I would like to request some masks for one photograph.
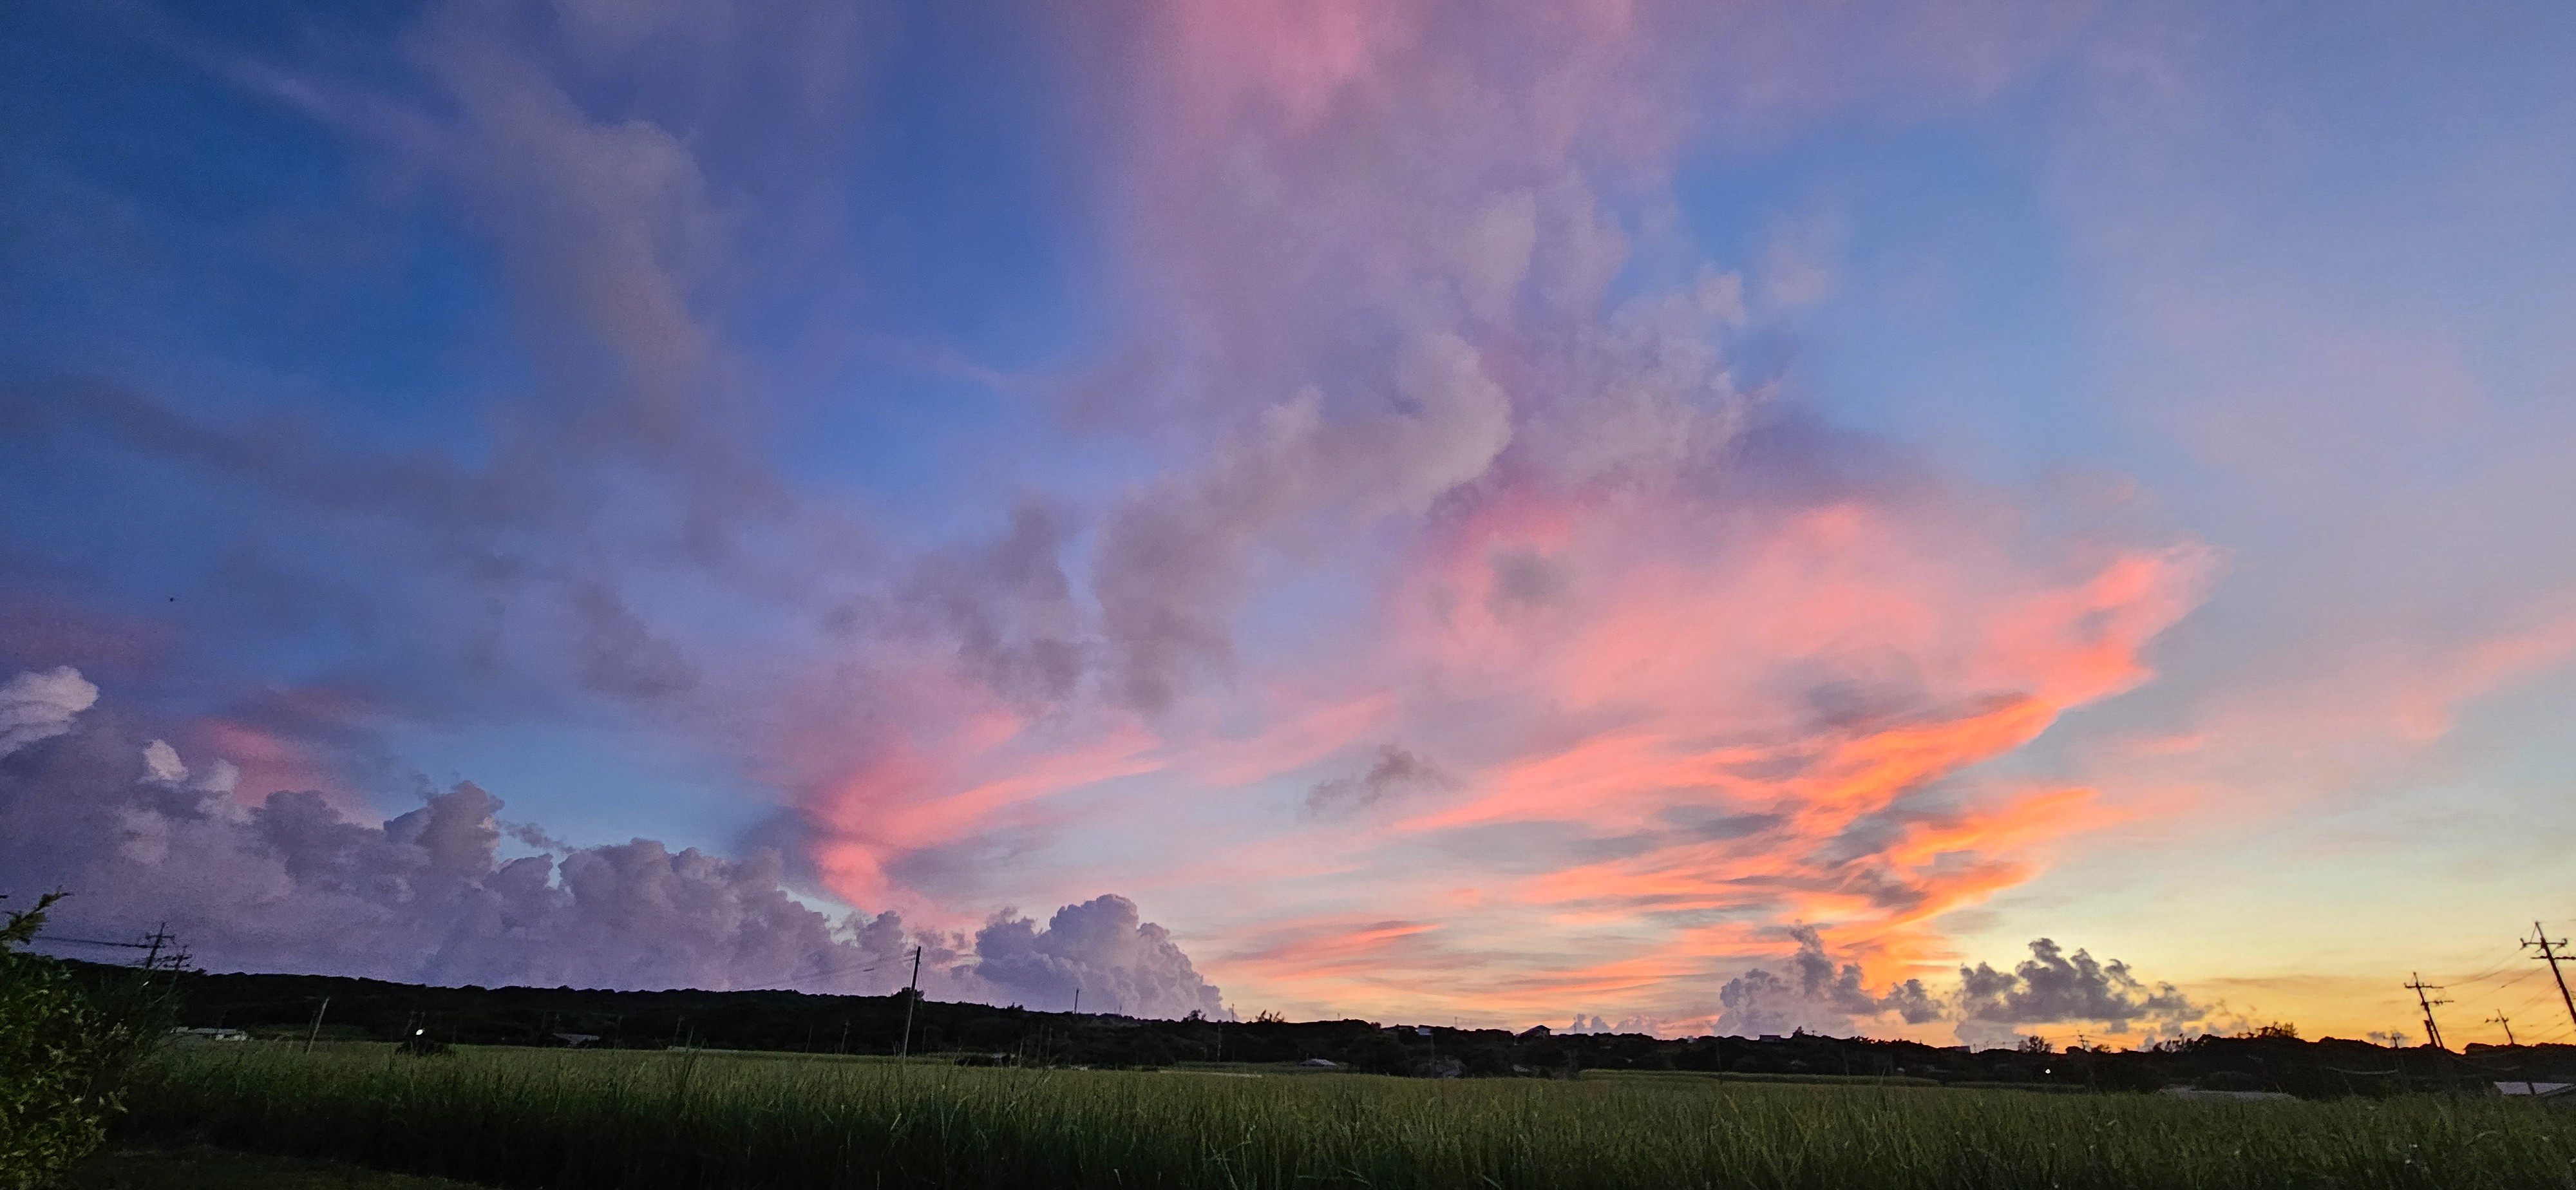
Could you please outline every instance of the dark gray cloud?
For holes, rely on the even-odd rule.
[[[1958,987],[1936,995],[1919,980],[1908,980],[1876,994],[1866,990],[1858,964],[1835,964],[1814,927],[1800,926],[1791,931],[1799,946],[1780,973],[1757,967],[1729,981],[1720,992],[1719,1033],[1745,1036],[1801,1030],[1847,1035],[1890,1015],[1912,1025],[1950,1019],[1961,1041],[1981,1047],[2013,1044],[2029,1025],[2082,1025],[2100,1033],[2145,1041],[2176,1034],[2210,1017],[2212,1007],[2198,1003],[2170,984],[2147,985],[2122,961],[2099,962],[2081,949],[2069,956],[2049,938],[2030,943],[2032,956],[2007,973],[1985,963],[1961,967]]]
[[[1850,1033],[1855,1021],[1893,1012],[1909,1023],[1924,1023],[1941,1017],[1936,1001],[1916,979],[1896,985],[1883,994],[1873,994],[1863,987],[1863,973],[1858,964],[1836,964],[1827,953],[1817,929],[1802,925],[1789,931],[1799,944],[1782,975],[1758,967],[1730,980],[1719,992],[1722,1009],[1716,1028],[1722,1034],[1748,1036],[1788,1033],[1798,1029],[1821,1033]]]
[[[1499,618],[1506,618],[1521,611],[1545,608],[1558,602],[1571,586],[1571,577],[1564,565],[1532,550],[1511,549],[1498,552],[1489,562],[1496,579],[1488,596],[1488,610]]]
[[[1307,804],[1310,813],[1321,813],[1336,809],[1366,807],[1393,796],[1419,791],[1457,788],[1458,779],[1434,763],[1393,743],[1381,746],[1369,768],[1363,772],[1321,780],[1309,789]]]
[[[629,699],[649,700],[684,691],[697,682],[696,670],[676,643],[657,635],[610,587],[595,581],[576,584],[569,596],[570,609],[580,626],[573,640],[580,681],[596,692]]]
[[[71,891],[56,920],[61,935],[117,938],[166,924],[208,969],[307,971],[429,983],[647,988],[771,988],[878,993],[903,985],[912,946],[924,948],[924,987],[934,996],[1050,1007],[1053,990],[1079,984],[1141,1016],[1222,1011],[1216,994],[1160,925],[1142,921],[1134,903],[1115,895],[1064,908],[1043,929],[1024,918],[998,917],[972,939],[907,927],[895,913],[830,916],[790,896],[775,850],[732,859],[643,839],[596,847],[567,846],[535,826],[501,821],[502,801],[469,781],[427,796],[419,808],[373,825],[348,817],[317,791],[279,791],[250,806],[229,796],[235,775],[219,760],[192,767],[165,741],[145,739],[88,706],[96,691],[73,670],[16,676],[0,688],[0,736],[12,742],[0,761],[0,894]],[[505,836],[537,853],[503,855]]]
[[[1414,333],[1391,362],[1389,380],[1332,401],[1314,384],[1276,395],[1254,418],[1216,444],[1203,460],[1131,492],[1103,523],[1093,582],[1119,699],[1147,712],[1164,710],[1194,678],[1226,675],[1233,661],[1233,621],[1266,558],[1276,558],[1319,529],[1345,533],[1397,514],[1419,514],[1444,493],[1479,478],[1513,439],[1513,405],[1471,346],[1446,330]]]
[[[2100,962],[2081,949],[2068,956],[2052,939],[2040,938],[2030,943],[2031,956],[2006,973],[1981,962],[1972,968],[1963,966],[1955,1010],[1962,1020],[1962,1040],[1992,1040],[1993,1031],[2021,1025],[2060,1022],[2091,1022],[2114,1034],[2125,1034],[2141,1022],[2159,1031],[2172,1031],[2210,1015],[2210,1007],[2196,1003],[2170,983],[2146,984],[2122,961]]]
[[[936,554],[924,561],[903,595],[904,603],[929,622],[922,627],[953,640],[962,671],[991,689],[1024,705],[1052,705],[1072,697],[1097,651],[1061,561],[1067,530],[1059,513],[1033,500],[1015,509],[1007,532],[991,544]]]

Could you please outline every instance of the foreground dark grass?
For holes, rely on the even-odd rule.
[[[2079,1096],[1901,1087],[1767,1085],[1703,1080],[1405,1080],[1364,1076],[1245,1078],[1184,1073],[1040,1071],[739,1055],[470,1050],[427,1059],[356,1046],[303,1056],[289,1047],[201,1047],[168,1054],[136,1086],[128,1134],[349,1161],[512,1188],[1059,1187],[1400,1188],[1933,1187],[2576,1187],[2576,1115],[2526,1103],[2421,1097],[2386,1101],[2207,1103],[2140,1095]]]
[[[377,1171],[356,1166],[305,1159],[246,1154],[199,1147],[171,1150],[117,1150],[96,1154],[73,1169],[63,1184],[64,1190],[476,1190],[465,1183]]]

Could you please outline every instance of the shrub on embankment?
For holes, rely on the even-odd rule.
[[[167,1024],[143,972],[122,983],[84,988],[56,960],[24,952],[60,895],[52,893],[25,910],[8,911],[0,921],[0,1190],[20,1190],[48,1184],[99,1145],[119,1104],[121,1082],[131,1065],[157,1043]]]

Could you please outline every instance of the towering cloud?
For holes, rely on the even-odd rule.
[[[2197,1004],[2170,983],[2145,984],[2121,961],[2100,962],[2080,948],[2070,956],[2055,942],[2044,937],[2030,943],[2031,957],[2003,973],[1984,963],[1960,969],[1961,983],[1957,1004],[1960,1038],[1972,1044],[1991,1044],[2010,1036],[2015,1026],[2047,1022],[2088,1022],[2113,1035],[2130,1034],[2134,1025],[2145,1025],[2150,1037],[2173,1034],[2210,1016],[2211,1006]]]
[[[1045,929],[1023,919],[996,919],[973,940],[911,930],[893,913],[833,920],[789,895],[774,850],[737,861],[643,839],[599,847],[568,847],[527,826],[507,832],[543,851],[503,856],[502,801],[470,782],[427,796],[422,807],[374,825],[350,820],[315,791],[276,791],[248,806],[230,797],[231,771],[218,760],[199,781],[167,741],[140,742],[109,716],[79,717],[97,693],[73,671],[22,675],[8,684],[14,723],[40,723],[43,732],[0,758],[0,893],[71,892],[58,917],[64,935],[118,937],[166,923],[199,963],[215,969],[310,971],[432,983],[882,992],[903,985],[912,947],[924,948],[926,986],[933,995],[1053,1006],[1052,993],[1080,983],[1137,1015],[1222,1014],[1219,998],[1161,926],[1141,921],[1134,903],[1114,895],[1062,909]]]
[[[1722,1035],[1782,1034],[1797,1030],[1846,1036],[1895,1023],[1953,1022],[1958,1040],[1979,1048],[2011,1045],[2035,1026],[2087,1029],[2104,1039],[2139,1044],[2179,1035],[2210,1020],[2214,1007],[2196,1002],[2169,983],[2145,984],[2121,961],[2100,962],[2081,949],[2070,955],[2047,937],[2030,942],[2031,957],[2006,973],[1986,963],[1960,967],[1957,986],[1936,992],[1919,979],[1909,979],[1873,993],[1864,986],[1861,966],[1834,963],[1818,930],[1801,925],[1790,930],[1798,945],[1781,975],[1759,966],[1729,980],[1718,995],[1723,1008],[1712,1027]]]
[[[1025,917],[1001,914],[975,934],[976,975],[1015,1002],[1046,1010],[1074,1007],[1078,999],[1096,1012],[1116,1011],[1135,1016],[1178,1016],[1193,1012],[1221,1020],[1226,1012],[1216,989],[1206,983],[1163,927],[1140,920],[1136,904],[1122,896],[1106,895],[1058,910],[1043,929]]]
[[[1715,1022],[1716,1032],[1729,1035],[1785,1034],[1797,1030],[1824,1033],[1849,1033],[1856,1024],[1891,1014],[1908,1024],[1921,1024],[1941,1017],[1941,1008],[1919,980],[1910,979],[1876,994],[1864,989],[1862,968],[1856,963],[1836,964],[1827,954],[1820,934],[1813,926],[1797,926],[1790,931],[1798,943],[1785,976],[1757,967],[1729,981],[1719,993],[1722,1010]]]

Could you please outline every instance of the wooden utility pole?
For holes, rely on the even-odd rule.
[[[918,999],[917,989],[919,968],[922,955],[922,947],[916,946],[913,958],[911,982],[907,985],[907,1009],[903,1035],[898,1056],[908,1056],[909,1048],[909,1038],[912,1027],[915,1005]]]
[[[2508,1039],[2508,1047],[2514,1047],[2518,1046],[2506,1014],[2499,1012],[2496,1016],[2489,1018],[2489,1022],[2499,1024],[2504,1030]]]
[[[303,1052],[309,1054],[316,1040],[330,1000],[330,996],[325,996],[317,1009],[308,1038],[308,1043]]]
[[[2443,985],[2423,985],[2418,974],[2414,974],[2411,982],[2404,986],[2416,993],[2421,1006],[2430,1044],[2437,1050],[2446,1050],[2432,1011],[2434,1005],[2450,1003],[2447,999],[2430,999],[2426,993],[2435,990],[2443,990]]]
[[[2576,997],[2572,997],[2558,964],[2573,957],[2561,952],[2568,944],[2567,940],[2550,940],[2539,922],[2535,921],[2535,938],[2521,941],[2524,947],[2540,949],[2538,960],[2548,962],[2570,1017],[2571,1024],[2576,1024]]]

